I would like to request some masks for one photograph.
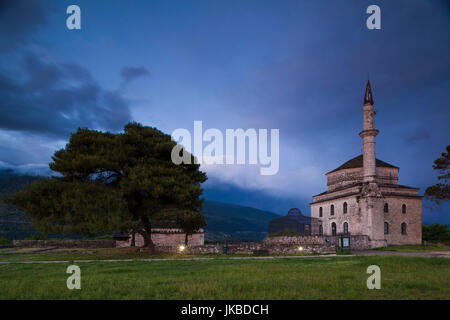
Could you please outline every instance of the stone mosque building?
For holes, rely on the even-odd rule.
[[[332,171],[326,173],[327,181],[327,190],[313,197],[313,201],[310,205],[312,218],[319,223],[313,223],[311,233],[329,236],[344,234],[369,236],[370,247],[379,247],[389,245],[420,244],[422,239],[422,197],[418,195],[419,189],[398,184],[399,167],[387,163],[375,158],[375,138],[379,132],[375,127],[374,119],[375,113],[371,88],[369,80],[366,86],[363,108],[363,130],[359,134],[363,141],[363,154],[351,159]]]

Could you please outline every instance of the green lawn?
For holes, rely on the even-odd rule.
[[[140,252],[135,248],[110,248],[88,249],[59,249],[38,253],[30,253],[30,252],[39,248],[23,248],[18,250],[8,252],[6,249],[0,249],[0,261],[8,261],[12,262],[19,261],[62,261],[85,260],[97,260],[120,259],[140,259],[168,257],[175,257],[181,255],[171,255],[167,254],[161,255],[154,255],[150,256],[147,252]]]
[[[20,248],[19,250],[9,251],[5,249],[0,249],[0,262],[48,261],[64,261],[87,260],[106,260],[129,259],[133,259],[178,258],[206,257],[209,258],[224,258],[236,256],[240,257],[247,256],[255,256],[251,254],[245,255],[241,254],[237,255],[207,254],[198,255],[178,254],[155,254],[151,255],[146,252],[139,252],[139,248],[131,248],[110,248],[88,249],[57,249],[49,251],[37,253],[32,253],[33,250],[37,250],[39,248]],[[283,254],[283,256],[303,256],[307,254],[297,253],[295,254]]]
[[[450,299],[450,260],[442,258],[428,258],[385,256],[359,256],[357,257],[281,258],[262,260],[245,260],[223,259],[192,261],[173,260],[169,261],[94,262],[78,263],[81,269],[81,290],[67,290],[66,285],[66,269],[69,264],[0,264],[0,299]],[[366,270],[368,266],[374,264],[381,267],[381,290],[368,290],[366,286],[367,275]]]

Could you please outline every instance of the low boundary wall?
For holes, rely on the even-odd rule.
[[[285,237],[281,237],[270,237],[261,242],[242,242],[225,244],[221,243],[190,246],[188,245],[183,252],[189,254],[223,254],[225,249],[228,254],[291,254],[295,253],[318,254],[326,254],[335,253],[338,248],[338,236],[317,236]],[[13,240],[14,246],[40,248],[47,247],[70,248],[111,248],[120,246],[120,241],[110,240]],[[355,251],[369,249],[370,247],[370,239],[366,236],[355,235],[350,237],[350,249]],[[180,249],[180,245],[172,245],[166,246],[156,245],[155,250],[159,253],[177,253]]]
[[[115,240],[13,240],[13,245],[18,247],[39,248],[47,247],[68,248],[112,248],[116,247]]]

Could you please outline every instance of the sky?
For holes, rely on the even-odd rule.
[[[30,174],[48,174],[51,155],[66,144],[72,132],[81,127],[119,132],[127,122],[134,121],[157,128],[169,134],[180,127],[193,131],[193,121],[202,120],[204,129],[279,129],[280,165],[277,175],[262,176],[256,165],[224,165],[202,166],[210,178],[204,185],[206,199],[240,204],[284,214],[293,206],[309,216],[312,196],[326,190],[326,173],[362,152],[362,141],[358,134],[362,129],[362,105],[366,81],[370,79],[376,110],[377,158],[400,167],[400,184],[419,187],[422,195],[426,187],[437,182],[437,174],[432,168],[433,161],[444,151],[450,136],[450,4],[446,1],[406,1],[234,0],[70,1],[8,1],[0,0],[0,167]],[[424,201],[423,222],[450,223],[449,206],[436,207]],[[68,30],[66,8],[74,3],[81,8],[81,30]],[[374,3],[381,8],[381,30],[368,30],[366,8]]]

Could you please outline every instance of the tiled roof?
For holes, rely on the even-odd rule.
[[[340,170],[354,168],[362,168],[363,166],[363,156],[362,154],[346,162],[337,168],[327,173],[327,174],[335,172]],[[397,168],[398,170],[398,167],[392,165],[381,160],[377,159],[376,160],[376,167],[382,167]]]

